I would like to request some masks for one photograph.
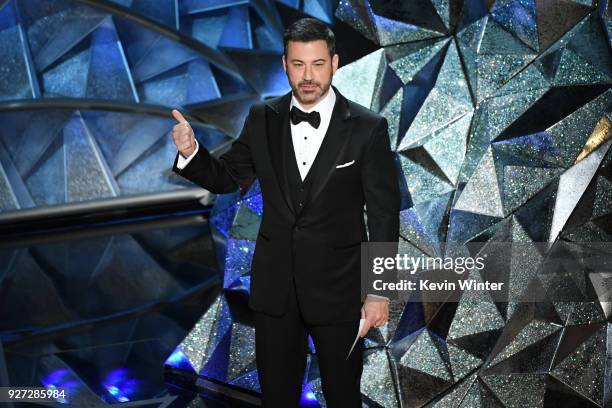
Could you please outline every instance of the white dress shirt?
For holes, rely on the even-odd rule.
[[[302,181],[304,180],[314,161],[321,145],[330,123],[332,114],[336,99],[335,91],[330,87],[328,93],[315,105],[305,110],[293,94],[292,96],[290,109],[294,106],[307,113],[315,110],[319,112],[321,120],[318,128],[314,128],[307,121],[303,121],[295,125],[290,121],[291,134],[295,156]],[[177,165],[178,169],[183,169],[191,160],[196,154],[199,148],[197,140],[196,141],[196,148],[191,155],[185,158],[179,153]],[[371,294],[368,297],[390,300],[387,297]]]
[[[302,181],[304,180],[314,161],[328,129],[336,99],[335,91],[330,87],[328,93],[315,105],[305,110],[293,94],[291,101],[290,109],[294,106],[307,113],[314,111],[319,111],[321,121],[318,128],[315,128],[306,121],[302,121],[296,125],[290,122],[292,140],[296,160]]]

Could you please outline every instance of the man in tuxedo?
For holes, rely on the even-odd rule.
[[[216,158],[197,142],[189,124],[176,109],[172,114],[179,123],[173,127],[173,138],[179,151],[172,168],[175,172],[214,193],[227,193],[239,189],[244,193],[255,177],[259,180],[263,202],[263,215],[252,261],[249,305],[254,316],[256,361],[264,408],[296,408],[300,398],[308,350],[308,334],[312,338],[319,366],[324,396],[329,408],[361,408],[360,379],[363,368],[364,336],[371,327],[381,327],[388,319],[388,299],[366,290],[362,295],[360,273],[360,245],[364,241],[397,242],[399,234],[399,216],[400,198],[394,155],[390,149],[386,118],[345,98],[331,83],[338,66],[334,34],[324,23],[305,17],[291,25],[284,34],[285,51],[281,60],[292,90],[288,94],[256,103],[251,107],[240,135],[227,152]],[[358,331],[360,318],[366,319],[355,349],[348,355]],[[367,216],[367,232],[364,216],[364,203]]]

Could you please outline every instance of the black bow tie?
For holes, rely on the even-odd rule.
[[[293,106],[290,112],[291,121],[295,126],[302,121],[306,121],[315,128],[318,128],[320,124],[320,115],[318,111],[314,111],[307,113],[299,109],[295,106]]]

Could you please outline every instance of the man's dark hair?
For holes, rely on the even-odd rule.
[[[313,18],[303,18],[291,24],[285,31],[283,36],[284,46],[284,54],[287,55],[287,46],[289,41],[297,41],[306,42],[318,40],[325,40],[331,57],[335,54],[335,36],[333,32],[325,23]]]

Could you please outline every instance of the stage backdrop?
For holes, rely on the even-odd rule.
[[[7,211],[190,187],[170,170],[176,151],[169,133],[173,124],[168,109],[180,106],[192,116],[199,141],[213,151],[236,137],[252,102],[289,91],[280,62],[283,28],[297,17],[308,15],[329,23],[338,33],[342,67],[333,82],[344,95],[388,117],[402,193],[401,246],[412,253],[444,256],[443,243],[493,242],[548,243],[551,252],[561,242],[608,242],[612,236],[612,155],[610,147],[612,65],[610,55],[612,21],[606,0],[304,0],[159,0],[123,1],[12,0],[0,2],[0,210]],[[567,302],[552,300],[560,288],[579,297],[600,289],[601,283],[583,267],[552,278],[539,267],[548,254],[532,249],[521,254],[522,267],[508,266],[506,281],[515,297],[537,284],[551,300],[525,306],[466,297],[455,303],[392,301],[389,324],[367,336],[362,392],[368,407],[464,407],[601,406],[612,403],[611,303],[603,301]],[[253,327],[234,313],[248,292],[250,262],[262,210],[257,182],[243,198],[231,193],[217,198],[210,224],[222,257],[225,290],[168,359],[167,364],[253,390],[259,390],[255,368]],[[304,382],[304,404],[325,405],[313,348]]]

